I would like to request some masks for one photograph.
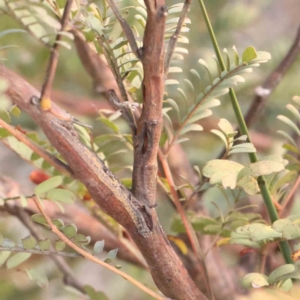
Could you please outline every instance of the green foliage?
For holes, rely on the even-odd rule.
[[[233,189],[237,188],[241,188],[250,195],[253,195],[259,192],[257,177],[283,171],[287,162],[281,157],[276,155],[272,155],[267,157],[266,158],[255,163],[250,164],[245,166],[239,163],[232,161],[226,160],[222,160],[218,159],[207,162],[202,171],[202,174],[206,177],[210,178],[210,185],[221,185],[224,189],[228,188]]]
[[[285,157],[289,162],[289,166],[287,167],[291,170],[295,170],[300,171],[300,163],[297,157],[300,153],[297,145],[295,141],[295,136],[299,137],[300,135],[299,125],[300,117],[299,111],[300,105],[300,97],[295,95],[292,99],[294,104],[287,104],[286,107],[289,111],[289,115],[292,117],[288,117],[280,114],[277,118],[288,126],[288,129],[292,131],[293,135],[289,132],[280,129],[277,133],[284,137],[288,141],[283,146],[286,150],[292,153],[292,155],[287,153],[286,152]]]
[[[195,231],[201,232],[202,234],[217,235],[225,238],[230,237],[235,230],[241,226],[251,223],[255,224],[259,224],[264,223],[259,214],[249,213],[242,213],[236,210],[232,210],[226,215],[221,215],[217,218],[213,218],[204,216],[200,217],[190,211],[188,216]],[[172,231],[179,233],[185,232],[185,228],[180,217],[176,216],[173,221],[172,226]]]
[[[87,294],[91,300],[108,300],[107,296],[102,292],[100,291],[97,292],[93,287],[86,285],[84,288]]]
[[[228,155],[230,155],[236,153],[251,153],[256,152],[256,150],[252,143],[246,143],[245,141],[247,140],[247,136],[241,136],[237,138],[233,138],[235,137],[237,133],[226,119],[221,119],[218,124],[218,126],[221,130],[211,130],[211,132],[218,136],[223,142],[225,145],[226,152],[223,158],[224,158]],[[233,144],[237,142],[243,142],[243,143],[236,145]]]
[[[241,82],[245,81],[241,74],[247,73],[251,72],[253,67],[257,67],[262,63],[267,62],[271,57],[269,53],[265,52],[256,51],[253,47],[249,47],[244,52],[248,60],[247,62],[242,60],[238,55],[234,47],[234,52],[235,56],[232,62],[228,56],[227,70],[219,73],[215,80],[207,64],[203,59],[199,59],[198,62],[206,72],[210,80],[208,85],[205,84],[201,77],[200,72],[194,69],[189,70],[194,77],[200,89],[200,93],[195,95],[192,103],[190,104],[187,98],[186,94],[182,88],[178,88],[177,90],[183,99],[186,105],[186,113],[182,114],[179,108],[179,102],[169,98],[164,101],[171,106],[171,109],[175,111],[178,118],[179,126],[177,130],[174,130],[172,122],[167,114],[172,110],[164,110],[165,124],[165,130],[168,136],[169,144],[178,143],[187,141],[186,137],[177,141],[177,137],[191,131],[200,131],[203,129],[200,125],[194,123],[211,115],[212,113],[211,108],[221,105],[221,103],[218,98],[223,95],[227,94],[230,88]],[[244,149],[239,147],[233,148],[231,153],[244,152],[254,152],[253,146],[249,145],[244,145]],[[193,91],[197,91],[195,85],[187,79],[183,80]],[[170,84],[176,84],[177,82],[172,79],[171,81],[166,80],[166,85]],[[252,51],[255,50],[256,56],[246,54]],[[219,64],[217,62],[217,69],[220,70]],[[223,121],[219,126],[225,126]],[[226,141],[227,148],[228,147],[228,142]],[[217,130],[213,133],[217,134]],[[223,138],[221,134],[219,137]]]
[[[292,283],[291,279],[300,279],[300,271],[299,266],[292,264],[286,264],[277,268],[268,276],[258,273],[250,273],[243,277],[242,283],[244,287],[249,288],[249,287],[258,288],[274,285],[281,286],[285,285],[285,290],[291,289]]]
[[[280,219],[276,221],[270,226],[263,224],[249,224],[239,227],[233,232],[231,233],[230,240],[230,244],[238,244],[252,247],[257,248],[263,248],[267,243],[272,242],[276,240],[292,240],[300,238],[299,216],[291,216],[285,219]]]

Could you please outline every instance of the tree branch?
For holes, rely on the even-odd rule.
[[[146,293],[159,300],[164,300],[164,298],[160,296],[127,274],[115,268],[115,267],[108,264],[94,256],[90,253],[84,250],[70,240],[60,231],[58,229],[52,222],[50,218],[48,217],[39,201],[35,198],[33,198],[37,206],[41,213],[45,218],[53,233],[54,233],[64,242],[70,247],[87,259],[88,259],[98,264],[119,275],[133,284]]]
[[[290,68],[296,60],[299,54],[300,50],[300,25],[299,25],[296,36],[292,45],[285,57],[284,57],[280,63],[276,68],[268,77],[263,84],[263,85],[256,88],[255,93],[256,95],[245,117],[245,122],[249,128],[257,119],[268,98],[281,81],[286,73]]]
[[[41,157],[52,165],[59,171],[63,174],[68,175],[70,175],[72,172],[67,165],[53,155],[44,150],[43,148],[36,144],[20,131],[14,128],[1,119],[0,120],[0,126],[1,126],[11,133],[14,137],[24,144]]]
[[[59,253],[56,251],[36,251],[31,248],[30,253],[37,254],[44,254],[42,253],[48,254],[51,259],[53,260],[64,276],[64,280],[66,284],[73,287],[78,290],[84,294],[86,293],[83,287],[80,283],[74,276],[72,271],[62,257],[54,256],[55,255],[60,255],[62,256],[75,257],[79,255],[76,253]],[[16,206],[9,205],[5,204],[4,207],[5,211],[6,211],[12,215],[14,215],[27,227],[33,237],[34,236],[37,240],[43,240],[39,233],[36,227],[31,220],[27,212],[23,208]],[[14,252],[25,252],[24,249],[14,248],[8,250]],[[7,251],[7,248],[0,247],[2,251]]]
[[[142,253],[146,260],[153,278],[158,287],[167,297],[179,299],[191,299],[204,300],[206,298],[197,288],[189,276],[181,261],[175,253],[168,241],[158,221],[155,209],[151,211],[153,222],[153,227],[149,235],[143,236],[137,229],[136,224],[128,210],[124,205],[127,201],[131,201],[131,205],[139,210],[148,226],[149,216],[144,207],[126,188],[122,186],[114,175],[107,169],[99,168],[101,164],[96,156],[80,143],[74,132],[62,127],[55,126],[59,120],[49,111],[41,111],[38,106],[32,105],[30,99],[34,96],[32,87],[28,88],[29,84],[11,71],[7,70],[4,66],[0,66],[0,77],[4,77],[9,83],[9,87],[6,92],[19,107],[24,111],[28,113],[43,130],[52,144],[61,154],[67,162],[69,166],[74,173],[74,177],[82,182],[87,188],[89,192],[98,205],[108,214],[127,229],[136,244]],[[163,70],[163,60],[161,65]]]
[[[179,35],[181,31],[182,26],[184,25],[185,19],[189,11],[192,0],[185,0],[181,13],[176,29],[174,33],[171,37],[169,42],[164,64],[164,68],[165,76],[167,76],[171,61]]]
[[[162,125],[162,104],[165,78],[164,73],[164,40],[165,22],[167,13],[164,0],[152,1],[145,1],[148,15],[143,42],[143,55],[142,60],[144,72],[144,77],[142,85],[143,91],[143,107],[141,116],[137,124],[137,133],[134,137],[134,154],[133,177],[132,189],[135,196],[139,201],[144,201],[150,207],[155,206],[156,196],[157,174],[158,169],[157,162],[157,156]]]
[[[41,107],[46,110],[50,109],[51,107],[51,91],[55,74],[57,66],[59,53],[58,51],[60,46],[59,42],[62,38],[61,34],[58,33],[55,43],[51,51],[51,55],[49,61],[48,67],[47,68],[45,80],[41,91],[40,99],[41,103]],[[70,12],[73,1],[74,0],[67,0],[61,22],[61,31],[65,31],[67,25]]]
[[[132,50],[132,51],[136,56],[136,57],[140,59],[142,56],[142,54],[140,50],[137,45],[135,36],[134,35],[132,30],[126,21],[122,16],[115,3],[114,4],[114,0],[107,0],[108,3],[116,17],[119,22],[128,41]]]

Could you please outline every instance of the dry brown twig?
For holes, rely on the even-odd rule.
[[[58,253],[54,251],[49,250],[48,253],[49,254],[45,253],[46,255],[50,254],[49,257],[54,261],[58,268],[63,274],[65,283],[75,288],[81,292],[85,294],[85,290],[81,284],[74,276],[73,272],[65,261],[62,257],[52,256]],[[16,217],[27,227],[33,237],[34,236],[37,240],[41,240],[42,238],[38,231],[36,227],[30,219],[30,217],[27,211],[20,207],[6,203],[1,209]],[[16,182],[11,179],[6,177],[0,176],[0,195],[2,198],[15,196],[15,194],[19,194],[19,186]],[[24,253],[24,249],[19,249],[18,248],[10,250],[15,253],[19,250]],[[8,249],[6,248],[0,250],[6,251]],[[32,253],[34,253],[34,250],[28,250]],[[37,251],[37,254],[41,254],[41,251]]]
[[[39,201],[35,196],[33,200],[43,216],[44,216],[53,233],[54,233],[64,242],[70,247],[77,252],[87,259],[88,259],[100,265],[117,274],[130,282],[146,293],[159,300],[163,300],[165,299],[142,284],[141,283],[122,271],[108,264],[89,253],[84,250],[75,244],[70,240],[60,231],[58,229],[52,222],[50,218],[48,217]]]
[[[295,38],[291,47],[285,56],[281,61],[274,71],[270,73],[270,74],[265,81],[262,86],[257,87],[255,91],[255,97],[245,117],[245,121],[248,127],[254,124],[258,117],[267,100],[276,87],[280,84],[284,76],[291,67],[296,60],[299,55],[300,49],[300,26],[299,24]]]
[[[60,46],[59,42],[63,36],[59,33],[56,38],[55,44],[53,46],[51,50],[51,54],[48,65],[47,69],[44,83],[42,87],[41,94],[39,98],[40,99],[41,107],[45,110],[47,110],[51,108],[51,92],[54,78],[58,62],[59,51],[58,53],[58,51]],[[61,21],[61,31],[65,31],[66,28],[68,23],[69,15],[71,11],[71,7],[73,2],[73,0],[67,0]]]
[[[177,41],[180,34],[185,21],[185,19],[189,11],[192,0],[185,0],[177,25],[176,29],[174,33],[171,37],[169,42],[168,47],[165,58],[164,67],[165,76],[167,76],[171,61],[172,56],[174,52]]]

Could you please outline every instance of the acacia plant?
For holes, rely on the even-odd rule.
[[[249,45],[240,56],[236,48],[220,50],[203,1],[198,0],[215,53],[216,69],[199,57],[197,66],[190,70],[193,79],[178,79],[175,74],[183,71],[179,65],[187,53],[190,0],[168,7],[164,0],[129,1],[127,6],[113,0],[84,2],[69,0],[64,1],[4,0],[1,4],[1,12],[17,21],[21,27],[0,32],[0,36],[24,33],[32,36],[49,49],[49,59],[41,90],[37,89],[2,63],[0,67],[1,106],[0,133],[3,143],[38,168],[30,177],[38,184],[31,195],[11,194],[9,189],[1,195],[3,210],[18,217],[31,233],[16,244],[11,239],[0,237],[1,263],[8,268],[15,268],[35,254],[50,256],[64,275],[66,283],[92,299],[107,299],[103,293],[81,283],[65,261],[65,257],[86,258],[118,274],[155,299],[231,299],[240,292],[238,267],[229,271],[216,248],[227,247],[234,252],[233,244],[254,250],[263,262],[260,272],[246,274],[243,278],[244,287],[280,286],[287,290],[292,287],[292,279],[299,279],[299,268],[293,261],[289,241],[300,237],[299,217],[283,215],[299,183],[299,160],[290,154],[284,158],[276,154],[258,159],[236,96],[233,87],[245,81],[244,74],[270,60],[271,55]],[[105,95],[109,105],[99,110],[98,120],[83,119],[78,108],[76,118],[53,101],[55,94],[53,83],[59,63],[59,52],[62,47],[76,51],[83,66],[93,80],[95,93]],[[192,166],[182,146],[192,132],[200,140],[203,128],[198,122],[213,114],[213,108],[221,105],[228,93],[238,126],[237,130],[223,117],[212,132],[224,142],[225,149],[220,157],[206,162],[203,168]],[[147,287],[112,264],[118,252],[118,257],[149,271],[157,288]],[[212,187],[219,188],[230,207],[226,214],[215,204],[219,212],[217,217],[210,217],[201,201],[205,192]],[[157,214],[163,194],[177,211],[172,221],[172,229],[176,236],[166,236]],[[253,123],[255,109],[260,106],[280,81],[272,75],[260,89],[246,119],[248,124]],[[239,199],[261,194],[267,214],[254,213],[253,206],[239,207]],[[15,125],[21,112],[28,114],[44,133],[45,137]],[[278,116],[300,137],[298,126],[300,100],[295,96],[295,104],[287,106],[297,122],[285,116]],[[294,61],[298,53],[299,32],[295,43],[275,73],[283,75]],[[279,245],[283,259],[280,266],[266,265],[266,257],[274,253]],[[28,277],[42,287],[48,279],[35,269],[26,270]],[[288,132],[280,131],[289,141],[284,148],[299,155],[297,144]],[[91,125],[101,121],[107,132],[99,134]],[[50,229],[56,236],[56,240],[39,231],[41,226]],[[237,152],[249,158],[250,162],[235,162]],[[67,110],[74,112],[81,102],[68,104]],[[114,161],[124,153],[127,157],[117,165]],[[103,249],[109,252],[104,260],[98,257]],[[11,188],[12,181],[4,177],[0,180]],[[120,127],[122,119],[126,121],[127,131]],[[173,97],[175,85],[179,94]],[[12,45],[1,45],[2,50]],[[296,245],[294,259],[298,257]],[[82,204],[89,212],[82,210]],[[92,105],[86,101],[85,107]]]

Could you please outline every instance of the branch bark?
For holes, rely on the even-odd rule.
[[[142,236],[138,231],[136,226],[130,214],[122,204],[122,197],[129,198],[133,201],[135,206],[142,211],[143,207],[131,194],[126,188],[122,186],[110,171],[106,169],[100,174],[95,168],[96,161],[91,162],[91,157],[95,155],[81,144],[76,136],[68,136],[69,131],[58,131],[52,125],[59,120],[49,111],[43,111],[37,106],[31,104],[31,97],[40,94],[34,88],[16,74],[1,66],[0,69],[0,76],[8,81],[9,87],[6,93],[13,101],[17,105],[24,111],[29,114],[32,118],[42,129],[55,148],[59,151],[66,161],[73,172],[73,176],[85,184],[90,193],[93,198],[102,209],[128,230],[147,262],[153,278],[159,289],[168,297],[178,299],[194,299],[201,300],[207,299],[198,289],[189,276],[181,261],[175,253],[167,239],[157,219],[156,211],[152,209],[151,214],[154,221],[152,232],[146,237]],[[149,218],[148,214],[144,211],[143,216]],[[149,78],[151,83],[154,78]]]
[[[142,85],[143,91],[143,108],[141,116],[138,121],[137,128],[137,133],[134,139],[134,151],[133,182],[133,193],[138,200],[143,199],[149,207],[155,206],[156,189],[157,179],[157,156],[162,125],[162,104],[165,80],[164,75],[164,40],[165,24],[167,12],[164,0],[152,1],[145,1],[148,17],[144,35],[143,44],[142,62],[144,71],[144,77]]]
[[[300,25],[299,25],[296,36],[292,45],[285,57],[284,57],[280,63],[276,68],[268,77],[265,81],[262,86],[257,87],[255,91],[255,97],[245,117],[245,121],[248,127],[252,126],[255,121],[258,118],[259,114],[264,106],[268,98],[281,81],[284,76],[296,60],[299,55],[300,49]]]

